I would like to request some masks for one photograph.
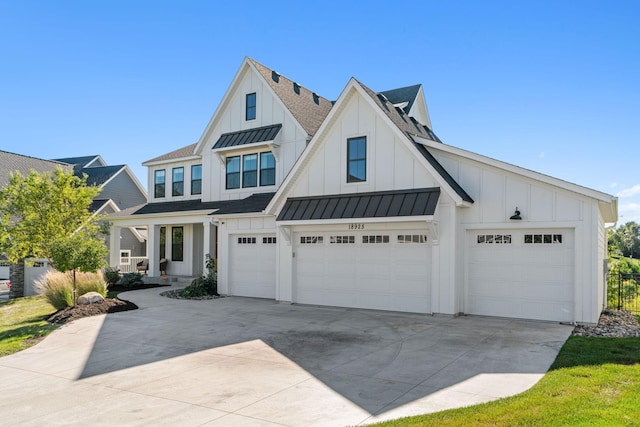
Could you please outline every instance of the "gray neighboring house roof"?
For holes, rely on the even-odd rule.
[[[198,143],[194,143],[157,157],[143,162],[143,165],[149,163],[162,161],[166,161],[175,160],[195,155],[194,154],[194,151]]]
[[[106,205],[112,199],[93,199],[92,203],[91,204],[88,209],[91,212],[96,212],[98,211]]]
[[[268,84],[282,101],[298,122],[305,130],[311,136],[315,134],[322,124],[332,107],[333,103],[282,75],[274,71],[254,60],[250,58],[249,59]]]
[[[65,170],[71,170],[73,166],[56,161],[41,159],[0,150],[0,187],[5,187],[9,182],[11,172],[19,172],[23,175],[27,175],[31,170],[35,170],[37,172],[54,171],[58,166]]]
[[[282,124],[276,124],[274,125],[266,126],[222,134],[212,149],[224,148],[254,143],[269,141],[273,141],[282,127]]]
[[[404,112],[408,114],[412,107],[420,89],[421,84],[414,85],[380,92],[380,94],[384,95],[392,104],[400,104],[406,102],[409,103],[403,108]]]
[[[74,166],[74,173],[84,168],[89,164],[95,160],[100,155],[94,155],[92,156],[70,157],[66,158],[52,159],[55,161],[69,164]]]
[[[423,188],[417,189],[371,192],[321,196],[288,198],[276,221],[318,220],[333,219],[351,219],[385,217],[420,216],[434,215],[440,193],[440,188]]]
[[[111,166],[107,166],[93,167],[83,169],[75,172],[76,176],[83,176],[85,173],[87,176],[87,185],[94,185],[99,187],[101,186],[124,168],[125,168],[125,165],[115,165]]]

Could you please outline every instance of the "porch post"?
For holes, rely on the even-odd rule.
[[[147,253],[148,259],[148,277],[158,277],[160,273],[159,268],[159,247],[158,247],[160,240],[160,225],[149,225],[148,228]]]
[[[110,230],[110,244],[109,265],[110,267],[119,268],[120,260],[120,249],[121,251],[120,241],[121,231],[122,227],[113,225],[111,225]]]
[[[202,263],[203,269],[203,274],[207,274],[206,265],[207,259],[206,255],[209,254],[213,259],[214,255],[211,250],[211,223],[208,217],[203,223],[203,229],[204,227],[203,234],[204,232],[203,241],[203,265]]]

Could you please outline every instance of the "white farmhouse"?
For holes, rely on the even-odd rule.
[[[471,314],[570,322],[595,323],[606,302],[606,224],[617,222],[617,201],[615,197],[444,144],[433,133],[421,85],[376,93],[352,78],[334,103],[249,58],[245,59],[198,143],[145,162],[150,174],[148,203],[112,217],[111,262],[117,264],[120,229],[131,227],[148,227],[149,276],[159,275],[159,259],[168,259],[168,275],[201,275],[207,253],[217,259],[219,291],[228,295],[267,298],[285,302],[450,315]]]

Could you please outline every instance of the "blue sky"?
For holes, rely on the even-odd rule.
[[[353,2],[341,1],[269,2],[161,1],[70,1],[0,0],[0,149],[41,158],[50,158],[100,154],[110,164],[127,163],[146,187],[144,161],[197,141],[245,56],[249,56],[327,98],[336,99],[352,75],[375,91],[423,83],[435,133],[446,143],[618,196],[622,223],[640,218],[640,11],[639,1],[455,1]]]

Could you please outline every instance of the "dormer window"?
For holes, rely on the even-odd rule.
[[[256,94],[255,92],[246,95],[246,119],[247,121],[256,119]]]

